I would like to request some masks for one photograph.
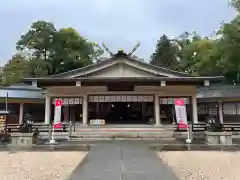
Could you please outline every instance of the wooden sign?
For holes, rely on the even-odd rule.
[[[103,119],[94,119],[90,120],[90,125],[105,125],[105,120]]]
[[[53,98],[52,100],[52,104],[55,104],[56,100],[60,99],[61,101],[62,99],[62,105],[71,105],[78,104],[82,104],[82,97],[73,98],[71,97],[67,97],[63,98]]]
[[[89,96],[89,102],[153,102],[153,98],[154,99],[152,95],[104,95],[106,96],[98,95],[93,95]]]

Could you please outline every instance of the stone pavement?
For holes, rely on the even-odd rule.
[[[147,142],[135,141],[114,141],[116,142],[101,143],[97,144],[89,153],[83,165],[79,165],[73,172],[69,180],[178,180],[174,173],[169,168],[164,165],[154,152],[149,148],[149,144]]]

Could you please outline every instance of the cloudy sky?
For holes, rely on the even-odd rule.
[[[228,0],[136,0],[20,0],[2,0],[0,3],[0,41],[1,45],[0,52],[0,65],[3,65],[15,52],[15,44],[22,34],[26,32],[33,21],[42,20],[51,21],[55,24],[56,28],[68,27],[72,27],[78,30],[82,36],[86,36],[89,40],[100,43],[103,42],[113,51],[117,51],[120,47],[129,52],[138,41],[142,42],[140,47],[135,54],[148,60],[155,47],[157,39],[164,33],[170,36],[174,37],[186,31],[196,31],[202,35],[211,35],[213,31],[218,29],[223,21],[229,21],[234,17],[235,13],[228,5]]]

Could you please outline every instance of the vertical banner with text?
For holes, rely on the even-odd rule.
[[[53,127],[54,129],[56,128],[60,128],[61,124],[61,114],[62,100],[58,99],[55,100],[55,104],[54,119]]]
[[[185,104],[184,99],[176,99],[175,101],[174,99],[175,109],[176,115],[176,119],[178,127],[178,129],[187,129],[188,127],[187,117],[186,112],[186,108]]]

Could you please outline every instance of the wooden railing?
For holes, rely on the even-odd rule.
[[[223,124],[222,124],[224,132],[225,131],[240,132],[240,123],[238,124],[233,123],[235,124],[228,123],[225,123]]]
[[[47,132],[52,131],[52,126],[51,124],[35,123],[33,125],[33,131],[43,132]],[[8,133],[19,132],[21,131],[19,129],[20,125],[21,124],[8,124],[7,127]],[[54,129],[55,132],[68,132],[69,130],[69,123],[61,123],[60,128]]]
[[[199,123],[195,124],[191,124],[192,128],[192,132],[199,132],[207,130],[206,129],[206,123]]]
[[[221,124],[222,127],[224,131],[240,132],[240,123],[225,123]],[[206,123],[200,123],[196,124],[190,124],[190,125],[192,128],[192,132],[201,132],[206,131],[206,127],[207,127]]]

